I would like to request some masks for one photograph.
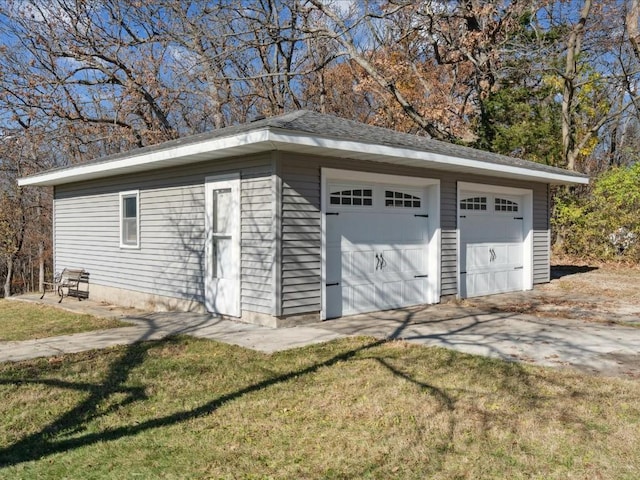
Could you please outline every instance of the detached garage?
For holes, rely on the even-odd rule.
[[[91,273],[91,298],[149,309],[205,310],[255,323],[282,326],[354,314],[440,302],[446,296],[467,297],[530,289],[537,283],[549,282],[549,189],[551,184],[587,184],[589,178],[577,173],[414,136],[317,113],[300,111],[290,114],[226,128],[23,178],[18,184],[54,186],[54,269],[83,268]]]

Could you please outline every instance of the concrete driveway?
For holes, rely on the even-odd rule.
[[[62,303],[61,307],[94,315],[119,318],[132,323],[131,327],[19,342],[0,342],[0,361],[12,361],[156,339],[178,333],[213,339],[269,353],[332,340],[346,336],[363,335],[384,339],[397,339],[428,346],[438,346],[473,354],[549,366],[570,366],[589,372],[640,378],[640,328],[582,319],[581,312],[576,318],[554,317],[553,306],[552,299],[543,287],[530,292],[497,295],[460,303],[450,303],[346,317],[293,328],[273,329],[216,318],[212,316],[173,312],[153,313],[124,310],[90,301]],[[637,314],[633,313],[621,319],[631,323],[640,321]],[[23,296],[23,300],[39,302],[37,295]],[[54,298],[45,303],[56,305]]]
[[[448,348],[468,353],[547,366],[570,366],[589,372],[640,378],[640,328],[615,324],[596,323],[578,319],[549,317],[509,312],[514,302],[535,298],[538,292],[523,292],[516,294],[495,295],[487,298],[486,303],[477,299],[472,306],[445,304],[360,315],[326,321],[319,324],[323,329],[346,335],[365,335],[379,338],[398,339],[422,345]]]

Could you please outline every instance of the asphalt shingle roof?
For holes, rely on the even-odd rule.
[[[583,174],[516,158],[484,151],[370,125],[326,114],[303,110],[294,112],[199,134],[96,159],[69,167],[58,168],[53,170],[64,170],[82,165],[114,161],[176,147],[188,145],[210,140],[228,137],[243,133],[269,128],[340,140],[345,140],[403,148],[484,162],[490,164],[518,167],[541,172],[553,173],[584,178]]]

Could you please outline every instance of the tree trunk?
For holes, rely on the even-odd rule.
[[[584,35],[586,22],[592,6],[592,0],[585,0],[580,13],[580,17],[577,23],[572,28],[567,41],[567,51],[564,76],[563,77],[562,120],[562,129],[563,165],[570,170],[575,170],[575,164],[580,150],[576,147],[575,128],[576,128],[573,113],[574,107],[575,83],[578,72],[578,58],[581,52],[582,42]]]
[[[11,296],[11,286],[13,274],[13,263],[14,263],[12,254],[7,259],[7,273],[4,286],[4,298],[7,298]]]
[[[640,18],[640,0],[631,0],[626,17],[626,27],[628,34],[630,43],[631,43],[635,56],[640,60],[640,28],[639,24]]]
[[[44,245],[41,241],[38,246],[38,266],[39,270],[38,281],[38,291],[44,291],[45,271]]]

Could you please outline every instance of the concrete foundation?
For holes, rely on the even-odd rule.
[[[169,312],[173,311],[184,312],[207,313],[205,305],[198,301],[158,295],[107,286],[90,284],[90,297],[93,301],[110,303],[128,308],[134,308],[146,311],[163,312]],[[262,313],[243,310],[241,318],[221,315],[221,318],[274,328],[289,327],[314,323],[320,321],[320,312],[280,317]]]

